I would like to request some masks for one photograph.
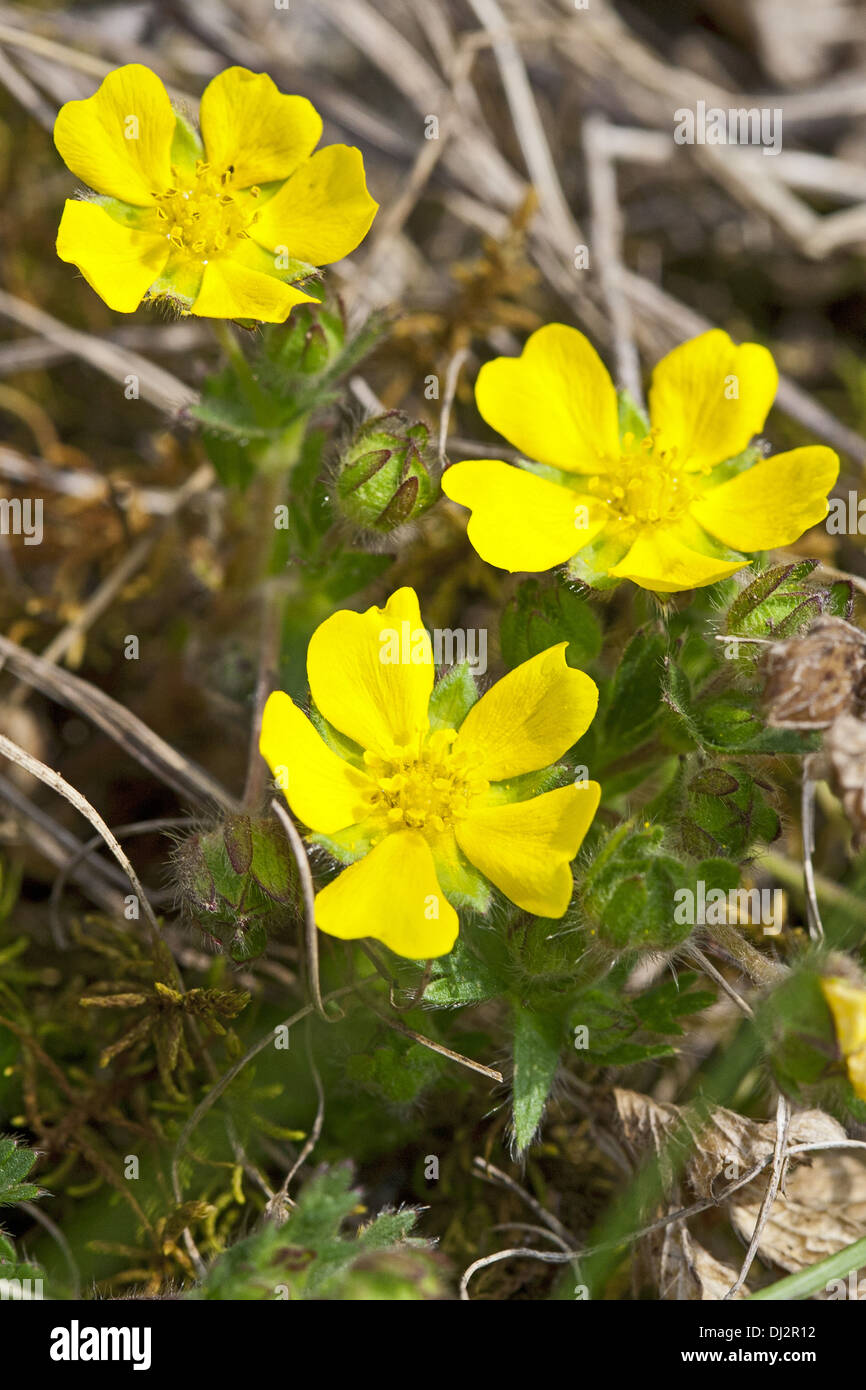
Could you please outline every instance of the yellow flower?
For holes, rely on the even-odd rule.
[[[56,242],[59,257],[76,265],[91,286],[114,311],[133,312],[144,299],[169,298],[182,312],[208,317],[284,322],[294,305],[313,299],[293,285],[355,249],[368,231],[378,207],[366,190],[362,157],[359,150],[338,144],[312,153],[322,133],[322,120],[307,98],[280,93],[269,76],[233,66],[212,79],[201,98],[201,136],[172,106],[160,79],[146,67],[134,63],[110,72],[92,98],[64,104],[55,123],[54,140],[66,164],[96,194],[66,202]]]
[[[859,987],[840,977],[824,977],[820,982],[822,992],[832,1014],[839,1048],[846,1061],[848,1076],[856,1096],[866,1102],[866,989]]]
[[[677,347],[655,367],[649,397],[649,427],[635,419],[621,431],[616,390],[608,372],[588,340],[574,328],[552,323],[531,334],[520,358],[498,358],[482,367],[475,388],[480,415],[530,461],[523,469],[492,459],[458,462],[444,473],[441,487],[449,498],[473,510],[467,534],[482,559],[510,571],[542,571],[571,560],[571,573],[592,582],[629,579],[649,590],[672,592],[715,583],[748,563],[732,551],[747,552],[789,545],[828,514],[826,496],[838,474],[838,458],[828,447],[805,447],[755,462],[740,457],[763,426],[779,379],[770,352],[755,343],[736,347],[725,332],[715,329]]]
[[[570,865],[596,812],[601,790],[593,781],[536,792],[551,780],[531,776],[555,762],[582,736],[595,714],[599,692],[590,677],[567,666],[563,641],[512,670],[462,714],[457,681],[443,681],[435,694],[432,643],[422,624],[416,592],[402,587],[383,608],[336,612],[317,628],[309,643],[307,665],[316,728],[284,692],[272,693],[264,711],[260,748],[296,816],[347,867],[316,896],[316,920],[320,930],[343,939],[376,937],[401,956],[423,960],[450,952],[459,930],[454,904],[486,908],[490,882],[524,910],[554,919],[564,915],[573,887]]]

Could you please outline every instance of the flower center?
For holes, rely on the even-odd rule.
[[[624,528],[668,523],[680,518],[694,495],[690,478],[677,463],[675,451],[658,449],[656,433],[652,432],[638,441],[630,431],[621,440],[622,454],[612,463],[606,475],[590,478],[588,486],[589,491],[603,500],[614,512],[614,521]]]
[[[218,173],[206,161],[198,160],[192,185],[183,186],[178,168],[171,166],[175,184],[164,192],[154,194],[157,216],[166,237],[177,250],[202,263],[229,250],[233,241],[249,238],[248,228],[258,220],[259,213],[251,208],[250,199],[259,198],[260,189],[256,187],[241,191],[232,190],[233,169]]]
[[[441,834],[466,815],[472,801],[490,785],[474,773],[465,760],[449,750],[457,731],[448,729],[436,731],[420,746],[397,749],[393,757],[387,759],[365,751],[364,760],[376,786],[368,795],[365,814],[379,825],[383,834],[402,829],[418,830],[430,839]]]

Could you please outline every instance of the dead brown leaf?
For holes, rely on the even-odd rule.
[[[631,1091],[615,1089],[614,1101],[625,1148],[636,1163],[647,1152],[655,1152],[661,1162],[669,1213],[702,1198],[716,1201],[725,1188],[773,1154],[776,1135],[775,1122],[756,1122],[720,1106],[701,1124],[689,1111]],[[762,1232],[758,1253],[764,1261],[791,1273],[800,1270],[866,1235],[866,1154],[829,1150],[790,1159],[787,1176]],[[737,1274],[701,1246],[682,1222],[650,1234],[642,1241],[641,1262],[665,1299],[716,1299],[724,1296]],[[747,1243],[753,1234],[768,1180],[769,1168],[721,1204],[739,1237]],[[817,1143],[830,1144],[846,1138],[845,1130],[835,1119],[817,1109],[793,1113],[788,1130],[788,1146]],[[680,1154],[683,1163],[675,1165],[676,1145],[688,1143],[688,1154]]]

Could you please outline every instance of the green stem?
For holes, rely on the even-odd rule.
[[[862,1238],[832,1255],[807,1268],[784,1278],[752,1295],[748,1301],[785,1301],[801,1299],[826,1289],[829,1282],[835,1279],[844,1279],[849,1273],[866,1265],[866,1238]]]
[[[229,323],[221,319],[213,320],[214,333],[219,343],[229,358],[248,403],[254,412],[257,422],[263,425],[267,423],[269,407],[268,398],[256,381],[249,363]]]
[[[775,877],[787,888],[802,895],[804,891],[802,866],[793,862],[777,852],[767,850],[755,856],[755,865],[765,869]],[[862,903],[850,890],[817,873],[814,880],[817,893],[828,905],[839,908],[859,920],[862,916]]]

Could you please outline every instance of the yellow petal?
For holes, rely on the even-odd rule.
[[[322,134],[322,120],[310,101],[300,96],[282,94],[267,74],[257,74],[236,65],[225,70],[212,79],[201,98],[200,122],[208,163],[220,173],[233,165],[232,186],[239,189],[287,178],[314,150]]]
[[[308,647],[307,670],[312,697],[324,718],[338,730],[366,750],[388,757],[395,748],[412,744],[429,729],[427,710],[434,677],[432,645],[421,621],[417,596],[411,588],[401,588],[391,596],[384,608],[372,607],[362,613],[342,610],[333,614],[315,630]]]
[[[329,264],[346,256],[356,248],[367,234],[379,206],[367,192],[362,155],[358,149],[341,145],[324,147],[302,164],[278,192],[262,207],[260,219],[250,228],[250,234],[259,245],[276,255],[282,247],[288,255],[318,266]]]
[[[587,338],[575,329],[555,322],[539,329],[529,337],[519,358],[498,357],[482,367],[476,383],[476,402],[484,420],[528,458],[568,471],[591,473],[604,469],[605,461],[620,456],[616,392],[608,372]]]
[[[840,977],[824,977],[820,982],[822,992],[832,1014],[838,1043],[843,1056],[859,1052],[866,1047],[866,990]]]
[[[649,409],[653,427],[658,431],[657,449],[674,450],[677,464],[691,470],[709,467],[740,454],[763,426],[778,387],[778,374],[770,352],[760,345],[749,343],[736,347],[726,332],[714,329],[678,346],[658,363],[653,373],[649,397]]]
[[[444,472],[441,485],[446,497],[473,510],[466,532],[474,548],[486,562],[510,571],[544,571],[564,562],[590,542],[605,524],[605,512],[596,499],[498,460],[474,460],[455,463]]]
[[[745,562],[724,560],[698,551],[682,539],[676,526],[664,527],[656,525],[646,527],[638,536],[623,559],[608,571],[610,576],[631,580],[644,588],[660,593],[677,592],[715,583],[742,568]]]
[[[856,1096],[861,1100],[866,1101],[866,1051],[861,1051],[847,1058],[847,1066],[848,1076]]]
[[[568,642],[562,642],[529,659],[501,678],[468,711],[454,744],[454,750],[472,761],[472,769],[489,781],[498,781],[549,766],[562,756],[587,730],[596,712],[599,697],[596,683],[583,672],[568,666],[564,657]]]
[[[113,220],[103,208],[94,203],[66,200],[56,242],[57,254],[61,260],[76,265],[90,285],[109,307],[120,312],[131,313],[138,307],[147,290],[160,275],[168,259],[170,247],[167,239],[134,229]]]
[[[150,206],[152,193],[166,190],[171,184],[170,156],[176,121],[167,92],[158,77],[143,65],[131,64],[112,71],[91,98],[66,103],[60,110],[54,128],[54,143],[69,169],[88,186],[102,193],[138,206]]]
[[[251,269],[239,261],[220,256],[206,264],[199,291],[190,311],[196,316],[231,319],[254,319],[262,322],[283,323],[296,305],[316,301],[313,296],[284,283],[276,277]]]
[[[293,813],[309,828],[321,834],[333,833],[356,823],[362,814],[364,793],[373,788],[373,783],[363,772],[343,760],[326,745],[308,719],[283,691],[270,694],[264,709],[259,745],[260,751],[284,793]]]
[[[791,544],[812,526],[824,519],[828,512],[827,496],[839,474],[839,459],[831,449],[821,446],[808,446],[764,459],[703,495],[690,508],[691,515],[708,532],[733,548],[746,552]]]
[[[346,868],[316,896],[315,920],[322,931],[345,940],[373,936],[401,956],[421,960],[444,955],[452,949],[459,927],[457,915],[445,897],[437,881],[431,850],[423,836],[411,830],[387,835],[365,858]]]
[[[576,854],[592,821],[600,799],[600,786],[593,781],[552,790],[528,801],[494,806],[474,813],[457,825],[457,840],[466,857],[512,901],[523,909],[546,917],[557,918],[563,916],[571,897],[573,884],[570,863]]]

